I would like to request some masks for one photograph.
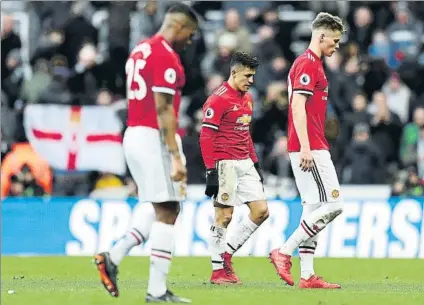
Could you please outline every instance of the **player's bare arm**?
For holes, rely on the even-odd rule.
[[[172,156],[172,161],[173,171],[171,176],[174,181],[181,181],[185,179],[187,171],[182,161],[177,142],[175,137],[177,129],[177,122],[173,105],[174,96],[169,94],[159,92],[155,92],[154,96],[157,114],[157,118],[159,126],[163,140]]]
[[[301,147],[300,154],[300,162],[299,166],[301,167],[303,171],[310,171],[313,165],[313,159],[308,136],[307,127],[307,121],[306,108],[305,108],[308,97],[307,95],[299,93],[294,93],[292,101],[292,110],[293,120],[296,132],[298,136]]]

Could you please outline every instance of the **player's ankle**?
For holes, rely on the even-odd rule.
[[[306,280],[306,281],[310,279],[314,274],[314,272],[308,271],[302,271],[301,274],[301,279]]]
[[[284,254],[282,255],[292,256],[292,252],[287,249],[284,247],[283,247],[279,249],[279,253]]]

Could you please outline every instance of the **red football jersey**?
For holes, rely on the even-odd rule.
[[[252,119],[253,107],[253,100],[250,94],[243,94],[230,87],[228,83],[224,82],[221,86],[217,88],[204,104],[203,109],[203,119],[202,126],[216,130],[214,142],[214,157],[215,161],[224,160],[241,160],[250,158],[250,151],[251,139],[249,127]]]
[[[155,35],[150,38],[140,42],[131,53],[126,63],[127,84],[128,114],[127,126],[145,126],[158,129],[157,115],[153,92],[160,92],[174,95],[174,107],[177,119],[181,100],[181,90],[185,83],[185,78],[184,69],[180,61],[179,56],[166,41],[161,35]]]
[[[307,129],[310,146],[311,150],[328,150],[329,146],[325,136],[325,126],[328,91],[328,85],[321,59],[310,50],[308,49],[295,60],[289,72],[288,81],[289,108],[288,127],[288,152],[300,152],[300,145],[293,121],[291,104],[294,93],[300,93],[309,95],[306,103]]]

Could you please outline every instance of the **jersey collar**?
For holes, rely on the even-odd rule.
[[[227,81],[224,81],[223,84],[228,90],[228,92],[235,96],[239,98],[242,98],[244,95],[244,93],[238,91],[233,88],[229,85]]]
[[[318,57],[312,50],[308,48],[307,51],[312,56],[317,60],[321,60],[322,59]]]
[[[161,35],[159,34],[155,34],[154,37],[159,40],[160,40],[163,45],[169,50],[175,51],[174,50],[167,40]]]

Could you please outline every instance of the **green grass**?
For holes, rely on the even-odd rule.
[[[342,289],[337,291],[311,290],[302,290],[284,285],[277,277],[273,267],[266,258],[236,258],[234,260],[235,268],[244,285],[235,287],[212,286],[208,282],[211,266],[208,258],[174,258],[169,283],[171,289],[182,296],[192,298],[193,304],[210,305],[265,305],[269,304],[302,305],[420,305],[424,305],[424,282],[423,278],[424,260],[398,260],[334,259],[322,258],[316,259],[316,272],[329,280],[342,284]],[[107,295],[100,283],[94,266],[89,257],[2,257],[1,262],[1,304],[6,305],[128,305],[143,304],[148,278],[148,257],[126,257],[120,268],[120,297],[115,299]],[[299,271],[298,260],[294,259],[293,273],[298,280]],[[14,290],[15,294],[8,294],[7,290]]]

